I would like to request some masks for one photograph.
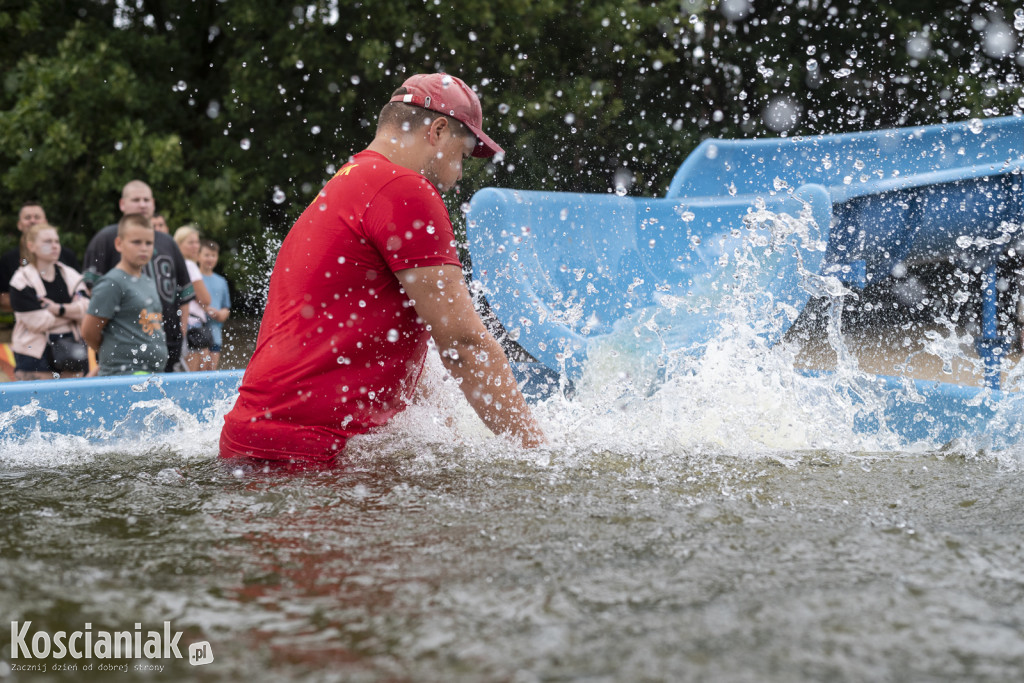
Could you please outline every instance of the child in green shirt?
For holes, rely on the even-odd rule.
[[[98,353],[99,375],[142,374],[163,371],[168,357],[166,338],[162,324],[162,305],[154,281],[143,273],[143,269],[153,256],[154,232],[147,217],[141,214],[127,214],[119,222],[115,248],[122,255],[119,263],[98,281],[92,291],[92,298],[82,326],[82,337]]]

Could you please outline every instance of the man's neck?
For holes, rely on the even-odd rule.
[[[396,134],[384,133],[376,136],[365,150],[376,152],[386,157],[390,162],[421,174],[425,165],[424,152],[422,146],[416,144],[415,136],[410,133],[402,133]]]

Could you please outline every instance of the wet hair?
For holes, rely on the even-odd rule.
[[[117,236],[123,238],[128,228],[134,226],[152,230],[153,229],[148,218],[144,214],[134,213],[124,215],[121,219],[118,224]]]
[[[219,253],[219,247],[218,243],[212,240],[208,239],[201,239],[200,242],[200,250],[205,249],[218,253]]]
[[[27,249],[27,244],[36,240],[40,232],[44,230],[53,230],[58,233],[59,240],[59,231],[53,226],[44,221],[29,227],[25,232],[24,237],[26,248],[24,257],[31,265],[36,266],[37,262],[36,255]]]

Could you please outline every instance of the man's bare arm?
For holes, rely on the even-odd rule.
[[[428,325],[446,368],[459,381],[461,390],[477,414],[493,433],[513,435],[526,447],[534,447],[544,442],[545,438],[518,388],[510,366],[499,344],[487,330],[474,308],[460,268],[450,265],[403,270],[396,275],[413,303],[420,318]]]

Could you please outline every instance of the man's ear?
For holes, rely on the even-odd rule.
[[[428,136],[431,143],[436,144],[441,138],[443,133],[448,132],[450,135],[450,125],[448,119],[442,116],[433,120],[429,128]]]

